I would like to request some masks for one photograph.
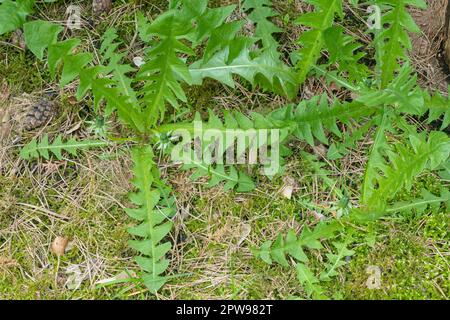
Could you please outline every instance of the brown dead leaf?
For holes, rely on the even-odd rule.
[[[316,211],[312,211],[311,213],[314,218],[318,221],[322,221],[325,220],[326,217],[322,214]]]
[[[17,261],[11,258],[3,257],[0,256],[0,267],[7,267],[14,266],[18,265]]]
[[[6,141],[6,139],[9,135],[11,131],[10,116],[9,112],[7,108],[2,108],[4,109],[0,109],[0,142],[2,141]],[[2,145],[1,142],[0,145]]]
[[[327,147],[322,144],[319,144],[319,145],[312,147],[314,154],[319,157],[325,157],[327,153],[328,150]]]
[[[217,230],[215,233],[210,236],[210,239],[216,242],[221,242],[225,236],[229,234],[232,229],[232,224],[231,218],[227,218],[225,225]]]
[[[0,103],[4,102],[8,99],[10,95],[10,91],[8,85],[6,81],[2,81],[2,83],[0,85]]]
[[[72,95],[67,98],[67,102],[71,105],[77,105],[78,103],[78,102],[75,96]]]

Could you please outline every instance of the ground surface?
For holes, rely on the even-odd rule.
[[[127,204],[131,165],[125,147],[88,152],[79,157],[29,163],[18,158],[20,145],[44,133],[84,137],[92,134],[95,121],[89,114],[89,100],[79,104],[73,101],[71,87],[60,91],[50,77],[44,64],[36,61],[30,53],[10,44],[10,36],[0,38],[0,205],[0,298],[37,299],[93,299],[123,298],[136,299],[153,297],[144,290],[123,286],[103,287],[98,284],[127,270],[131,274],[137,269],[131,258],[133,254],[126,244],[129,239],[126,229],[131,223],[122,210]],[[188,174],[171,165],[161,162],[161,169],[175,188],[179,211],[171,241],[177,244],[171,256],[172,262],[170,272],[178,275],[157,295],[158,299],[191,298],[255,299],[305,297],[305,292],[296,280],[295,271],[267,265],[253,256],[252,248],[290,228],[298,229],[304,224],[315,225],[319,213],[327,214],[327,203],[335,201],[337,190],[347,190],[351,202],[355,193],[354,189],[362,175],[360,163],[365,161],[365,154],[356,151],[340,160],[328,163],[327,169],[335,173],[328,177],[335,183],[332,188],[325,184],[310,159],[297,153],[289,159],[285,176],[269,181],[261,177],[257,189],[250,194],[225,193],[221,188],[207,189],[202,182],[192,183]],[[357,299],[448,299],[450,295],[450,218],[447,211],[434,214],[389,219],[365,227],[359,235],[361,244],[355,247],[356,254],[332,281],[326,284],[327,292],[334,298]],[[189,102],[194,109],[200,111],[208,108],[268,111],[285,103],[283,99],[258,92],[251,92],[241,85],[234,91],[211,81],[201,90],[189,89]],[[101,20],[95,29],[87,28],[77,32],[88,49],[109,25],[116,25],[125,43],[129,43],[134,35],[134,13],[139,6],[116,0],[111,14]],[[62,112],[43,128],[28,133],[20,130],[20,111],[45,93],[56,89]],[[416,48],[426,42],[429,50],[414,50],[414,58],[424,85],[440,89],[446,86],[445,73],[439,64],[428,63],[430,52],[436,53],[438,45],[429,35],[440,26],[433,26],[424,36],[415,40]],[[289,47],[300,31],[291,21],[304,7],[297,1],[275,1],[283,19],[276,20],[288,30],[280,36]],[[377,266],[382,270],[381,289],[371,290],[366,286],[368,266]],[[50,5],[35,15],[57,21],[63,20],[65,5]],[[58,235],[71,239],[66,253],[59,258],[50,251],[51,243]],[[300,98],[330,91],[324,80],[307,83]],[[148,1],[141,8],[149,15],[159,14],[165,7],[165,1]],[[421,185],[437,186],[437,178],[430,173],[421,177],[414,190],[420,190]],[[280,194],[286,182],[294,180],[295,184],[293,199],[286,199]],[[368,42],[368,37],[355,27],[354,32],[364,44]],[[421,24],[434,20],[424,15],[429,13],[415,14]],[[90,18],[89,1],[83,1],[85,19]],[[317,255],[313,263],[319,270],[323,256]],[[320,158],[320,150],[306,150]],[[216,5],[230,3],[234,1],[215,1]],[[297,151],[305,150],[306,145],[297,145]],[[408,200],[409,194],[404,193],[398,198]],[[140,47],[132,48],[133,54],[138,54]]]

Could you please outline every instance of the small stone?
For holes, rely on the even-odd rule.
[[[137,56],[133,58],[133,63],[138,67],[140,67],[145,63],[142,57]]]

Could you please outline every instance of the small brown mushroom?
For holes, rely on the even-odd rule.
[[[59,236],[57,236],[53,241],[51,245],[51,251],[58,256],[60,256],[64,255],[65,251],[69,241],[69,239],[65,237]]]

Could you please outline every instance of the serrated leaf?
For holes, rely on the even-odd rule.
[[[342,0],[316,0],[312,1],[308,1],[315,6],[315,11],[303,14],[297,19],[296,23],[312,28],[309,30],[302,33],[297,42],[303,47],[296,54],[297,66],[300,83],[303,83],[311,69],[317,62],[320,56],[325,43],[324,33],[328,28],[332,27],[335,15],[343,16],[342,4]]]
[[[323,290],[318,283],[320,282],[313,273],[306,265],[297,262],[296,268],[297,274],[297,278],[304,287],[309,296],[313,296],[316,299],[327,299],[323,294]]]
[[[50,159],[50,153],[54,154],[58,160],[62,159],[62,151],[66,151],[72,154],[72,155],[76,155],[76,150],[85,150],[93,148],[97,148],[106,146],[110,143],[104,141],[86,140],[81,141],[77,141],[74,139],[70,139],[64,143],[61,136],[56,137],[53,143],[49,143],[48,135],[44,135],[39,143],[35,138],[28,144],[23,147],[20,152],[20,156],[24,159],[28,160],[34,158],[41,156],[46,159]]]
[[[21,27],[25,22],[27,16],[33,12],[34,0],[19,0],[15,1],[5,0],[0,3],[0,35],[9,32],[13,31]]]
[[[24,36],[27,47],[42,61],[44,57],[44,50],[48,48],[51,45],[56,43],[58,35],[64,29],[60,26],[47,21],[39,20],[35,20],[24,24]]]
[[[133,170],[134,174],[133,185],[137,188],[137,192],[130,194],[130,199],[138,208],[125,210],[129,216],[141,222],[138,226],[130,228],[127,231],[140,240],[131,240],[128,244],[142,255],[135,258],[144,273],[142,276],[142,281],[153,294],[162,287],[168,278],[159,276],[169,267],[169,263],[165,256],[172,246],[170,242],[161,243],[171,230],[173,225],[171,221],[166,220],[172,216],[170,208],[159,208],[157,206],[163,203],[163,195],[167,192],[161,193],[158,189],[160,184],[159,179],[154,170],[153,153],[150,147],[135,147],[132,152],[134,164]]]
[[[250,57],[249,47],[251,46],[253,41],[248,39],[239,49],[235,43],[218,52],[208,60],[200,60],[192,64],[189,69],[193,80],[193,84],[200,85],[205,78],[211,78],[223,83],[231,87],[235,86],[233,78],[234,74],[238,75],[248,81],[253,85],[260,83],[256,77],[262,76],[266,79],[264,89],[276,91],[291,97],[296,94],[297,82],[294,72],[288,67],[277,60],[272,51],[265,51],[255,58]],[[231,60],[229,58],[232,53],[235,58]],[[238,54],[232,52],[239,52]]]

